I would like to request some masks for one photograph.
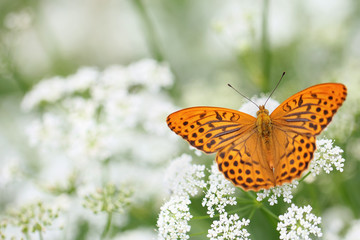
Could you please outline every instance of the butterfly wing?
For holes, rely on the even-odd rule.
[[[239,186],[246,190],[252,189],[257,190],[261,188],[268,188],[275,185],[273,173],[270,169],[263,154],[261,153],[260,140],[256,130],[256,118],[244,113],[226,108],[206,107],[194,107],[178,111],[168,116],[167,121],[169,128],[177,134],[181,136],[194,147],[207,153],[211,153],[218,152],[216,158],[219,169],[227,179],[231,180],[236,186]]]
[[[313,86],[302,91],[292,96],[286,100],[272,112],[270,116],[272,120],[273,128],[273,145],[276,162],[275,167],[276,185],[280,185],[285,182],[290,182],[292,179],[300,177],[302,172],[307,169],[309,163],[313,157],[314,151],[316,150],[315,139],[330,122],[338,109],[346,99],[347,91],[346,87],[342,84],[334,83],[327,83]]]
[[[251,128],[254,128],[255,118],[247,114],[237,111],[229,109],[212,107],[193,107],[178,111],[169,115],[167,119],[167,123],[170,129],[190,143],[194,147],[207,153],[213,153],[225,147]]]
[[[231,180],[235,185],[241,187],[245,190],[252,190],[257,191],[261,189],[268,189],[271,187],[275,186],[275,180],[273,172],[270,168],[266,156],[263,145],[263,141],[257,131],[257,129],[253,129],[245,133],[231,144],[230,144],[218,152],[216,159],[219,169],[227,179]]]

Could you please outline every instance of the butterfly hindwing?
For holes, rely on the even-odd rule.
[[[234,141],[251,128],[255,128],[255,118],[247,114],[237,111],[229,109],[212,107],[192,107],[175,112],[168,116],[167,121],[169,128],[177,134],[181,136],[190,143],[194,147],[207,153],[213,153],[218,151]]]
[[[275,162],[275,168],[274,173],[275,175],[276,185],[282,185],[283,183],[290,182],[294,179],[301,177],[302,173],[307,169],[316,149],[315,138],[314,136],[310,136],[302,135],[297,133],[284,131],[280,129],[274,129],[273,138],[273,150]]]
[[[267,163],[266,156],[262,151],[261,140],[255,129],[245,133],[231,144],[219,151],[216,157],[216,161],[219,169],[224,175],[228,179],[233,182],[235,186],[241,187],[245,190],[252,190],[257,191],[261,189],[268,189],[275,185],[275,179],[272,171]]]

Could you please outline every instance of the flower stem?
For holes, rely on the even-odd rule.
[[[43,240],[43,238],[44,240],[43,235],[41,230],[38,231],[39,235],[39,240]]]
[[[301,183],[303,180],[307,179],[305,178],[311,174],[311,171],[310,171],[297,182]]]
[[[262,55],[262,72],[263,77],[262,84],[263,92],[267,92],[270,91],[270,77],[271,61],[271,57],[269,43],[268,28],[268,24],[269,4],[269,0],[264,0],[263,2],[262,29],[262,37],[261,41]]]
[[[101,235],[101,238],[99,239],[104,239],[108,233],[110,229],[112,221],[112,212],[108,212],[108,215],[106,224],[104,229]]]
[[[279,220],[278,216],[271,211],[262,204],[261,205],[261,209],[267,214],[277,220]]]
[[[144,27],[145,33],[147,37],[149,48],[153,56],[156,60],[160,62],[164,60],[164,58],[160,50],[158,43],[159,42],[155,33],[155,30],[150,17],[148,13],[146,8],[143,3],[142,0],[134,0],[132,1],[139,15],[141,20]]]

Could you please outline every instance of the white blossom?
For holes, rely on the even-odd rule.
[[[158,240],[167,239],[189,239],[189,235],[187,234],[190,230],[190,226],[187,222],[193,217],[190,213],[189,205],[191,202],[189,198],[185,196],[174,195],[162,206],[157,223],[158,231]]]
[[[184,195],[195,196],[198,192],[199,188],[205,188],[205,182],[203,179],[205,176],[204,171],[206,166],[202,165],[191,164],[192,158],[190,155],[184,154],[179,157],[173,160],[166,171],[166,174],[164,178],[167,184],[170,191],[173,195]]]
[[[211,240],[234,240],[232,239],[241,240],[248,240],[250,235],[246,229],[244,227],[248,226],[250,222],[250,220],[244,218],[240,220],[239,216],[237,214],[229,215],[229,217],[227,212],[225,212],[220,215],[219,220],[214,220],[212,224],[211,223],[211,227],[208,231],[207,237]]]
[[[83,163],[92,159],[103,161],[108,159],[119,153],[125,153],[140,154],[143,146],[148,147],[141,142],[151,135],[153,143],[157,140],[164,142],[153,146],[162,149],[161,145],[165,143],[163,136],[167,136],[171,134],[164,125],[164,118],[174,107],[164,94],[160,92],[153,94],[153,88],[159,89],[171,85],[173,81],[172,75],[166,64],[162,64],[150,59],[146,59],[126,66],[112,66],[102,72],[89,67],[79,69],[75,74],[67,77],[55,77],[39,82],[23,99],[22,104],[23,110],[32,110],[41,109],[42,116],[26,125],[27,132],[32,145],[51,153],[55,151],[63,154],[77,162]],[[156,155],[146,154],[140,160],[149,159],[156,161],[162,160]],[[166,151],[157,151],[153,149],[153,153],[166,154]]]
[[[274,205],[278,203],[278,199],[279,197],[283,197],[283,201],[289,203],[291,203],[291,201],[293,197],[292,193],[292,189],[296,188],[299,182],[295,180],[291,182],[293,183],[286,183],[280,186],[273,187],[269,189],[265,189],[257,193],[257,201],[261,201],[266,198],[269,197],[268,202],[269,200],[270,205]]]
[[[129,75],[130,79],[134,81],[135,84],[142,84],[147,87],[150,91],[154,92],[158,92],[160,89],[160,87],[166,87],[172,85],[173,81],[173,76],[167,64],[158,64],[155,60],[151,59],[144,59],[132,64],[128,66]]]
[[[311,213],[312,207],[309,205],[302,207],[298,207],[293,203],[287,210],[285,214],[279,216],[279,221],[276,229],[280,232],[280,239],[289,240],[310,240],[310,234],[319,237],[323,236],[321,230],[319,226],[317,226],[321,224],[321,217],[318,217]]]
[[[344,152],[343,151],[340,147],[336,146],[333,146],[334,141],[329,139],[320,139],[316,141],[317,149],[315,152],[314,157],[310,164],[310,170],[314,176],[319,175],[321,171],[322,170],[323,170],[328,174],[335,169],[341,172],[343,171],[344,164],[345,160],[340,154]]]
[[[2,218],[0,221],[0,237],[4,237],[1,239],[22,239],[18,234],[14,235],[14,232],[25,234],[22,236],[27,236],[36,235],[40,234],[41,235],[50,231],[56,231],[62,228],[62,227],[57,220],[62,212],[61,207],[57,205],[57,203],[44,203],[40,201],[35,202],[21,205],[22,206],[13,207],[8,210],[6,218]]]
[[[211,173],[209,177],[208,184],[205,195],[202,202],[202,205],[207,207],[207,213],[210,217],[214,217],[215,211],[221,214],[225,212],[225,207],[228,205],[236,205],[236,198],[231,196],[235,193],[235,189],[233,185],[229,181],[225,179],[221,172],[218,169],[217,165],[213,164],[211,168]]]

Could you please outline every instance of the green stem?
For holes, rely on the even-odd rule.
[[[27,240],[31,240],[29,233],[26,232],[26,233],[23,232],[25,236],[25,239]]]
[[[108,212],[108,215],[106,224],[104,229],[101,235],[101,238],[99,239],[105,239],[105,238],[109,231],[111,226],[112,220],[112,212]]]
[[[262,87],[263,92],[269,92],[270,90],[270,77],[271,61],[271,57],[269,43],[268,28],[268,24],[269,4],[269,0],[264,0],[263,2],[262,29],[261,50],[262,48],[262,65],[263,71],[262,69],[263,74]]]
[[[10,50],[5,49],[7,48],[9,49],[16,48],[13,46],[5,46],[4,44],[0,44],[1,51],[5,53],[0,54],[0,59],[2,59],[5,67],[5,71],[9,72],[11,74],[6,74],[6,76],[1,76],[3,81],[5,80],[14,81],[15,83],[21,91],[25,94],[30,88],[30,87],[25,80],[21,75],[16,64],[14,60],[14,57]]]
[[[202,231],[204,232],[200,232],[189,234],[190,237],[194,237],[202,235],[205,235],[209,232],[205,231]]]
[[[261,209],[270,216],[277,220],[279,220],[278,216],[268,209],[263,205],[261,205]]]
[[[144,27],[145,33],[147,37],[149,48],[153,56],[156,60],[160,62],[164,60],[164,58],[162,54],[158,45],[158,40],[155,33],[155,30],[150,17],[148,13],[146,8],[143,3],[142,0],[134,0],[132,1],[141,19]]]
[[[37,231],[39,232],[39,240],[43,240],[43,238],[44,240],[43,235],[41,230]]]
[[[310,175],[312,173],[310,171],[297,182],[301,183],[304,179],[305,181],[306,177]]]

